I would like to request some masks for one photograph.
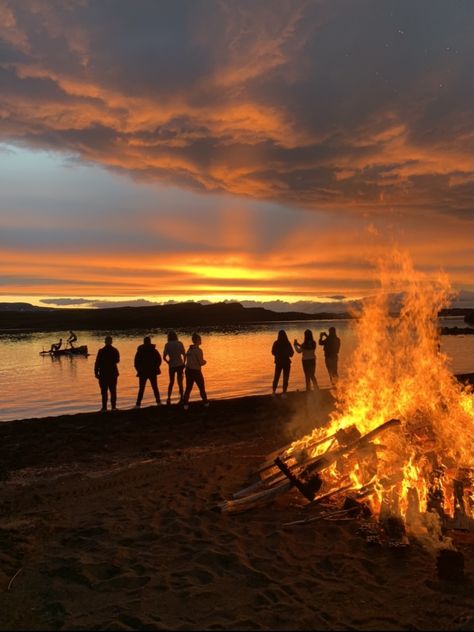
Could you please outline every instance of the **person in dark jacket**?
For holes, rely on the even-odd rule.
[[[293,348],[284,330],[280,330],[277,339],[273,344],[272,349],[272,355],[274,356],[275,368],[272,390],[272,395],[275,395],[279,380],[282,372],[283,372],[283,377],[282,398],[286,398],[286,394],[288,386],[291,364],[291,358],[294,354]]]
[[[94,367],[95,376],[99,381],[102,399],[102,410],[104,413],[107,409],[108,392],[110,391],[111,409],[116,411],[117,389],[117,381],[119,373],[117,365],[120,361],[120,355],[118,350],[111,345],[113,341],[111,336],[106,336],[104,341],[106,345],[98,351]]]
[[[319,343],[324,348],[325,362],[331,382],[334,386],[338,378],[338,356],[340,348],[340,340],[336,333],[335,327],[329,327],[329,335],[324,332],[320,332]]]
[[[160,366],[162,362],[161,356],[155,345],[151,343],[151,338],[146,335],[142,345],[138,346],[134,360],[134,364],[139,380],[139,388],[135,407],[140,408],[147,380],[149,380],[154,394],[157,406],[161,404],[160,396],[157,381],[157,377],[161,372]]]

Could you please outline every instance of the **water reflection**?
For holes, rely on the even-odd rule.
[[[39,352],[49,350],[51,343],[64,336],[65,332],[18,333],[0,336],[0,420],[37,417],[96,410],[100,409],[100,395],[98,383],[94,376],[95,353],[103,344],[105,335],[111,333],[122,358],[119,365],[118,408],[133,408],[139,386],[132,362],[138,345],[142,343],[144,335],[150,335],[162,355],[168,329],[156,328],[149,330],[131,330],[124,332],[95,331],[89,332],[76,331],[78,338],[77,345],[88,345],[90,356],[41,356]],[[186,328],[175,330],[187,349],[195,329],[202,335],[202,347],[207,363],[203,370],[208,394],[211,399],[253,394],[270,393],[274,367],[271,347],[279,329],[285,329],[291,342],[295,338],[302,340],[304,329],[311,329],[316,340],[321,332],[334,325],[341,340],[341,349],[339,362],[340,374],[344,375],[355,345],[353,321],[319,321],[258,324],[241,326]],[[470,372],[474,370],[474,336],[442,336],[441,341],[442,351],[449,355],[453,372]],[[305,384],[301,358],[293,357],[288,390],[304,390]],[[321,347],[317,346],[316,377],[321,388],[330,387]],[[158,381],[161,397],[165,401],[168,382],[168,371],[163,369]],[[154,400],[152,393],[146,391],[142,406],[152,405]],[[449,326],[463,326],[461,318],[459,324],[449,320]],[[193,392],[191,399],[199,399],[199,394]],[[174,402],[179,399],[175,391]]]

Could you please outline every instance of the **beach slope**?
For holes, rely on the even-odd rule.
[[[403,550],[372,547],[357,533],[358,522],[316,522],[303,527],[284,527],[283,523],[303,517],[297,491],[288,494],[269,506],[238,515],[220,514],[218,504],[242,486],[267,454],[327,420],[333,402],[328,390],[319,399],[293,392],[286,401],[260,396],[213,402],[208,410],[194,403],[187,413],[175,406],[99,414],[85,414],[0,424],[1,485],[0,489],[0,629],[150,630],[167,629],[261,630],[314,629],[327,630],[472,629],[474,605],[472,540],[465,533],[458,546],[465,553],[466,582],[452,583],[437,579],[435,558],[415,543]]]

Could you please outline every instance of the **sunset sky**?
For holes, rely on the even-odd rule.
[[[28,301],[38,305],[101,306],[113,300],[137,305],[147,301],[236,299],[274,306],[284,303],[343,305],[344,301],[367,296],[374,290],[373,261],[395,243],[410,253],[417,268],[432,273],[443,269],[460,295],[458,303],[474,307],[474,3],[470,0],[251,0],[247,1],[181,0],[0,0],[0,301]]]

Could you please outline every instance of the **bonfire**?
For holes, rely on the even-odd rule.
[[[474,530],[474,480],[473,457],[474,422],[472,389],[460,383],[452,374],[447,356],[440,351],[438,335],[438,312],[449,304],[452,294],[447,277],[440,275],[433,279],[415,271],[408,257],[398,255],[380,269],[381,289],[374,297],[366,301],[355,323],[357,344],[344,378],[336,387],[336,405],[328,423],[271,455],[259,469],[257,481],[234,494],[233,498],[223,503],[222,511],[237,512],[254,507],[290,490],[298,490],[307,508],[318,506],[320,513],[288,525],[305,524],[323,516],[360,515],[384,525],[400,542],[412,536],[429,546],[450,548],[450,540],[445,535],[446,529],[457,528]],[[393,296],[399,297],[395,310]]]

